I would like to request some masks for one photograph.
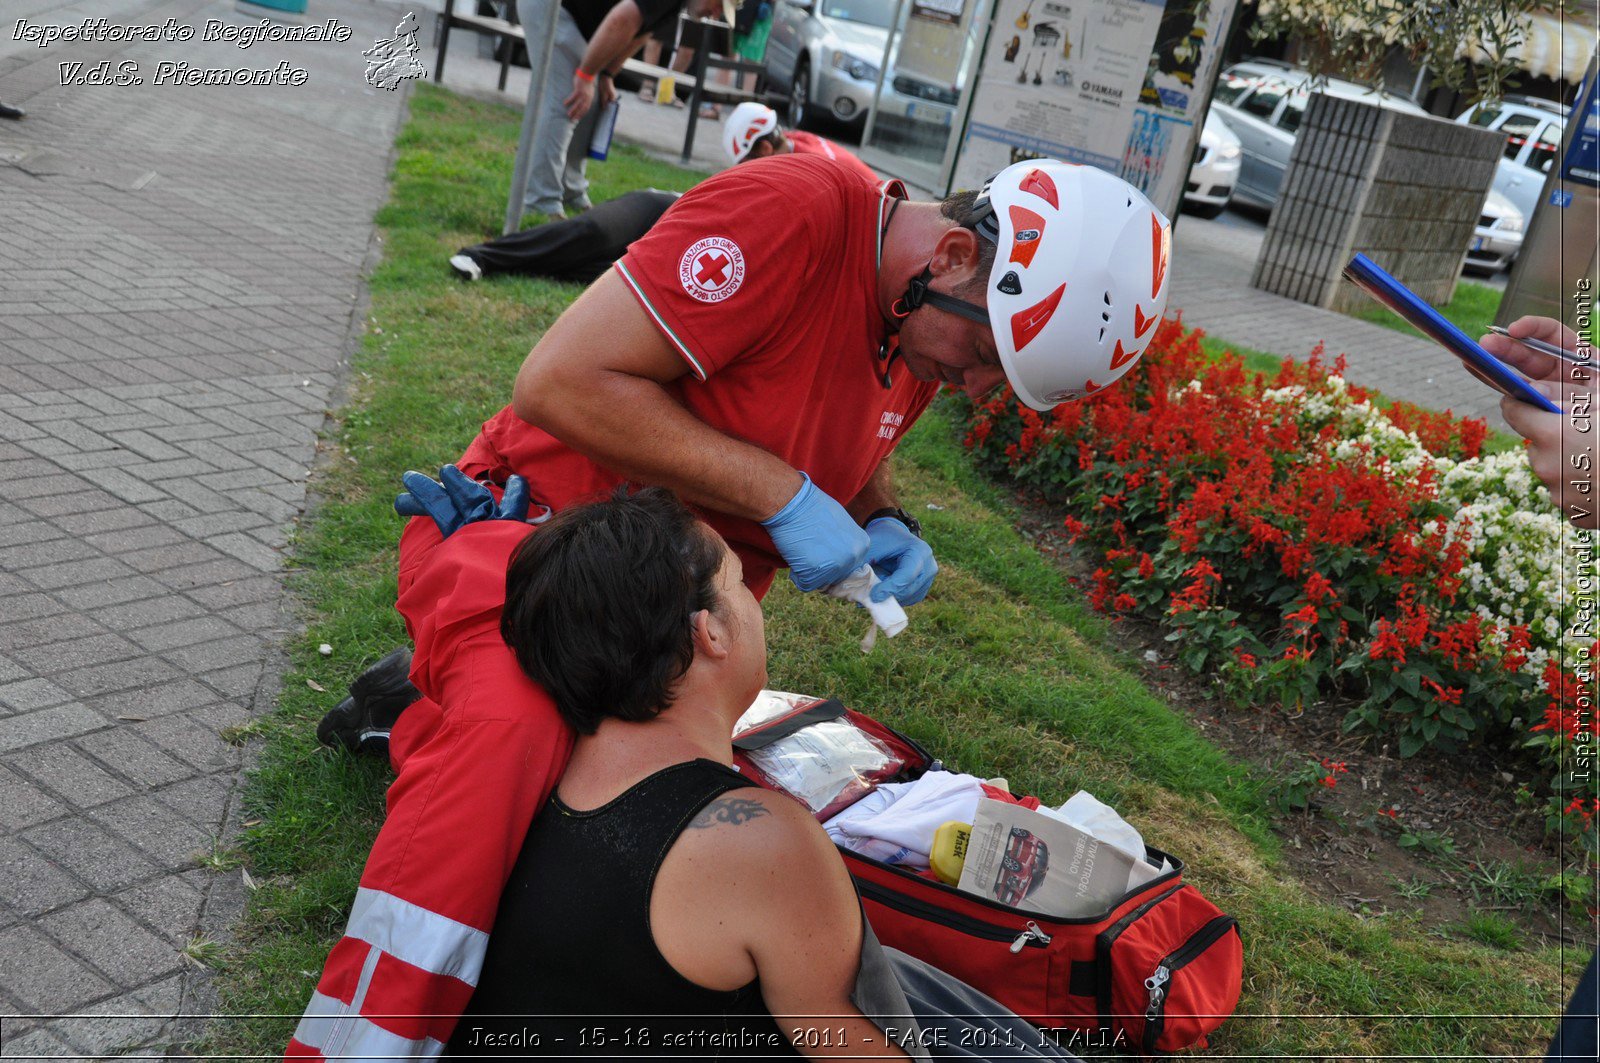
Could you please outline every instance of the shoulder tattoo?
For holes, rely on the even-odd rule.
[[[701,809],[690,823],[687,829],[706,829],[719,824],[738,826],[771,813],[761,803],[748,799],[727,796],[717,798]]]

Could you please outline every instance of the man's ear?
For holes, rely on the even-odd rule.
[[[935,276],[954,275],[957,282],[963,282],[976,272],[980,259],[979,237],[973,230],[957,225],[952,225],[940,237],[928,264]]]
[[[693,646],[695,657],[713,661],[724,659],[728,656],[731,646],[725,625],[708,610],[702,609],[690,615]]]
[[[755,158],[765,158],[774,154],[775,150],[771,142],[764,139],[755,144],[752,149],[751,155]]]

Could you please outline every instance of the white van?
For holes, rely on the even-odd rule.
[[[1548,100],[1512,95],[1494,104],[1475,104],[1455,120],[1502,132],[1506,135],[1504,154],[1499,163],[1493,187],[1516,205],[1526,218],[1531,220],[1545,185],[1546,175],[1556,160],[1570,108]]]

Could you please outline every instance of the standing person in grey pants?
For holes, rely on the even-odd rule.
[[[559,0],[553,52],[546,74],[542,122],[532,150],[528,182],[524,195],[524,212],[539,212],[557,218],[590,209],[586,173],[587,151],[599,109],[617,98],[612,79],[627,57],[639,49],[654,29],[676,16],[685,0]],[[551,0],[518,0],[518,17],[529,33],[531,45],[549,24]]]

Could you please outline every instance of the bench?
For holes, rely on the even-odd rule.
[[[764,64],[708,53],[707,43],[731,50],[731,27],[726,23],[709,20],[694,20],[680,15],[682,45],[696,49],[691,73],[682,73],[630,57],[623,63],[623,70],[637,77],[655,80],[670,76],[678,87],[689,92],[686,136],[680,161],[686,164],[690,161],[702,102],[733,104],[749,101],[767,102]],[[440,15],[438,49],[433,81],[441,82],[451,30],[457,28],[491,35],[502,42],[498,89],[504,92],[515,43],[527,44],[523,26],[498,17],[456,12],[456,0],[445,0],[444,12]],[[739,77],[748,72],[757,76],[756,92],[745,92],[733,86],[707,83],[706,75],[709,70],[731,70]]]
[[[521,26],[499,17],[460,13],[455,10],[456,0],[446,0],[439,24],[437,59],[433,79],[436,83],[441,82],[451,30],[457,28],[488,34],[499,39],[503,45],[498,89],[504,92],[515,43],[525,43],[525,34]]]

